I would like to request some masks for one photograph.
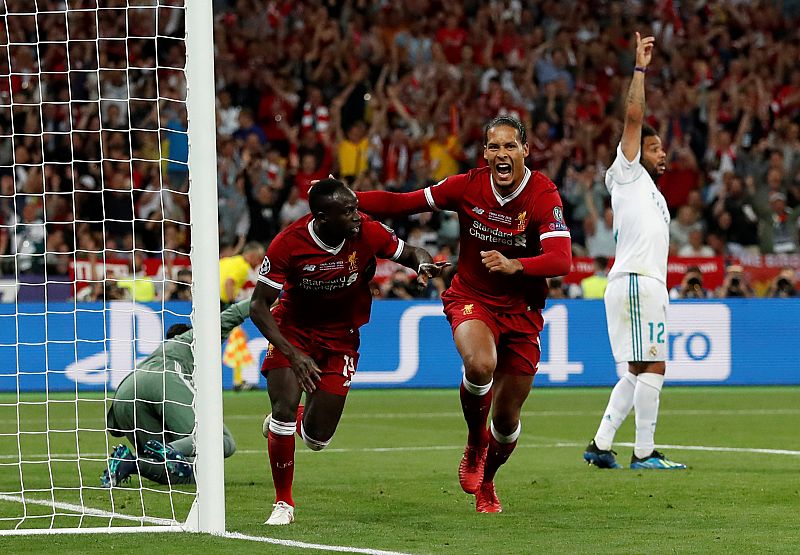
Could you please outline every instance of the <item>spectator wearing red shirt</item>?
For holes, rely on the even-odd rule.
[[[602,120],[604,108],[602,100],[597,92],[597,88],[593,85],[584,83],[577,86],[578,98],[576,112],[577,119],[582,123],[598,123]]]
[[[320,164],[315,155],[310,152],[304,153],[300,158],[300,166],[294,178],[294,185],[298,192],[301,199],[308,200],[308,192],[311,186],[312,182],[326,178],[329,174],[331,170],[332,160],[330,149],[325,149],[325,156]]]
[[[690,192],[699,187],[701,175],[693,152],[688,146],[678,146],[672,150],[672,158],[665,173],[661,177],[659,182],[669,209],[673,210],[683,205],[687,204]]]
[[[539,120],[533,131],[529,146],[530,154],[529,158],[530,162],[530,168],[534,170],[541,170],[546,167],[553,155],[552,150],[552,142],[549,136],[550,127],[547,121]]]
[[[324,100],[321,89],[316,85],[313,84],[308,86],[308,94],[306,102],[303,105],[303,109],[301,123],[301,131],[311,130],[320,135],[329,133],[330,127],[330,112],[328,107],[324,104]]]
[[[409,136],[405,129],[397,128],[391,131],[390,138],[386,145],[383,158],[384,162],[383,169],[383,182],[386,187],[390,189],[398,189],[404,185],[408,179],[412,152],[412,148]]]
[[[436,42],[441,45],[448,63],[453,64],[457,64],[461,59],[462,48],[467,42],[468,35],[467,31],[459,26],[459,18],[455,13],[451,13],[446,16],[445,26],[438,29],[435,36]]]
[[[279,75],[274,75],[270,72],[266,72],[264,76],[264,82],[267,87],[265,94],[260,99],[258,108],[257,119],[259,125],[268,138],[271,145],[277,148],[284,155],[288,154],[290,143],[285,131],[285,125],[291,123],[293,113],[299,101],[298,95],[290,90],[290,81]]]

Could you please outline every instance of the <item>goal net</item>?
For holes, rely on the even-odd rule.
[[[0,534],[17,533],[198,529],[197,497],[224,507],[220,484],[205,486],[201,478],[221,480],[221,450],[214,441],[201,440],[195,457],[186,458],[198,483],[156,483],[134,473],[126,483],[103,483],[102,474],[114,470],[108,459],[117,444],[127,444],[135,457],[137,448],[126,438],[108,434],[106,415],[120,383],[163,343],[167,329],[175,323],[196,323],[192,350],[220,374],[215,181],[211,0],[17,0],[0,0]],[[185,384],[198,392],[187,400],[153,400],[153,391],[136,393],[136,403],[147,403],[162,421],[144,422],[136,409],[132,427],[120,430],[128,436],[147,428],[172,426],[165,420],[170,402],[190,409],[206,398],[201,425],[221,439],[221,396],[215,377],[198,367]],[[165,386],[171,366],[152,371]],[[220,530],[219,509],[216,523],[199,528]],[[194,167],[199,155],[206,167]]]

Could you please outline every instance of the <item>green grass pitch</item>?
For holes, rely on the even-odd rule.
[[[521,440],[514,455],[498,474],[495,485],[506,512],[498,515],[476,515],[473,498],[461,491],[455,474],[466,434],[456,390],[356,390],[351,393],[339,430],[328,450],[313,454],[298,441],[295,484],[296,523],[277,529],[263,526],[274,499],[261,423],[269,404],[265,391],[224,395],[226,422],[236,436],[239,452],[225,462],[228,531],[317,544],[423,554],[630,553],[659,552],[690,553],[800,553],[800,388],[665,387],[656,439],[670,458],[690,465],[687,471],[600,470],[584,465],[581,452],[596,428],[611,389],[534,389],[525,407]],[[221,553],[319,553],[323,551],[190,534],[106,535],[0,537],[0,553],[95,553],[147,551]],[[39,453],[75,453],[75,431],[40,434],[49,418],[50,429],[74,429],[75,404],[51,402],[48,414],[42,405],[21,405],[18,416],[25,432],[19,440],[27,461]],[[14,397],[1,395],[0,405],[0,492],[20,488],[16,435],[17,410],[7,405]],[[112,491],[115,510],[135,514],[146,504],[148,514],[170,517],[171,506],[164,488],[147,484],[152,490],[141,493],[127,485]],[[48,489],[51,477],[58,485],[79,485],[78,464],[66,461],[24,463],[22,472],[26,487]],[[84,485],[97,485],[106,444],[101,432],[80,432],[80,451],[89,458],[79,466]],[[80,404],[81,427],[102,429],[104,406],[100,401]],[[107,491],[83,490],[84,505],[110,510],[112,498]],[[22,504],[0,500],[0,519],[20,515]],[[80,519],[60,509],[55,526],[77,526]],[[632,415],[616,437],[620,443],[633,441]],[[57,490],[56,502],[79,503],[78,492]],[[190,496],[173,494],[177,516],[185,514]],[[619,462],[628,463],[631,446],[619,445]],[[107,525],[107,518],[84,517],[83,525]],[[29,514],[50,514],[50,507],[29,505]],[[35,499],[51,500],[49,490],[30,494]],[[0,520],[0,529],[13,526],[14,521]],[[38,526],[49,526],[50,518],[39,520]]]

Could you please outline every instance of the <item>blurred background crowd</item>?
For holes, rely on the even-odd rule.
[[[800,1],[668,0],[614,2],[581,0],[365,1],[220,0],[214,2],[220,258],[257,259],[247,244],[266,246],[278,231],[308,212],[307,194],[311,181],[333,173],[360,190],[412,191],[482,164],[483,125],[502,113],[518,117],[529,127],[529,168],[544,172],[560,189],[576,255],[603,261],[614,254],[611,208],[603,180],[621,134],[622,110],[634,60],[633,31],[655,35],[657,47],[646,81],[647,121],[660,132],[670,165],[659,183],[672,213],[671,254],[679,257],[741,259],[763,254],[800,254]],[[121,274],[145,274],[150,260],[171,271],[167,287],[152,290],[154,297],[174,298],[185,293],[172,265],[187,265],[189,216],[184,64],[182,3],[108,1],[100,11],[12,16],[14,2],[9,0],[0,65],[0,268],[5,275],[68,275],[87,259],[91,283],[94,260],[121,260]],[[458,221],[446,211],[389,222],[402,238],[452,262],[458,251]],[[437,296],[445,283],[417,292],[405,274],[390,268],[374,291],[377,297]],[[728,297],[735,277],[742,297],[752,293],[739,265],[728,267],[718,295]],[[788,268],[780,273],[785,293],[795,293],[796,271]],[[582,296],[583,288],[555,283],[554,296]],[[101,282],[85,289],[85,298],[127,293],[102,289]],[[64,9],[62,0],[38,0],[40,11]],[[675,296],[692,296],[689,271]],[[69,7],[93,7],[93,0],[74,0]]]

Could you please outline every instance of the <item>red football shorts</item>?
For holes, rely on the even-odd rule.
[[[497,351],[497,364],[495,372],[516,375],[536,375],[540,358],[539,333],[543,327],[543,319],[540,310],[530,310],[520,313],[499,313],[472,300],[449,295],[443,300],[445,313],[453,331],[463,322],[476,319],[485,323],[493,334]]]
[[[334,332],[322,333],[318,330],[304,330],[278,321],[282,335],[298,349],[312,358],[320,369],[321,378],[316,384],[320,390],[345,397],[350,389],[351,380],[356,370],[359,357],[358,349],[360,342],[358,330],[338,330]],[[263,362],[261,372],[268,381],[268,371],[282,368],[290,368],[291,365],[285,355],[270,344]]]

